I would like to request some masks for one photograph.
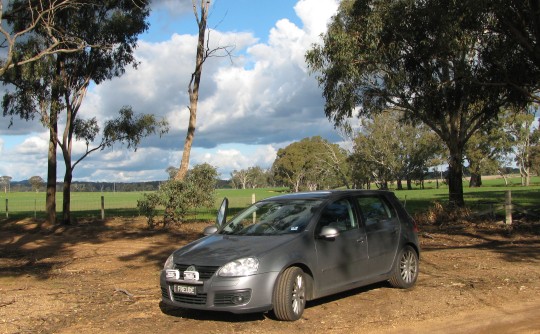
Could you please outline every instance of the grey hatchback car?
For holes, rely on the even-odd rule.
[[[272,311],[277,319],[293,321],[301,318],[307,301],[381,281],[388,280],[393,287],[410,288],[415,284],[419,270],[419,244],[416,224],[392,192],[376,190],[344,190],[299,193],[277,196],[257,202],[226,222],[227,200],[222,203],[216,225],[205,229],[206,236],[175,251],[168,257],[160,276],[162,301],[167,304],[182,308],[243,313]]]

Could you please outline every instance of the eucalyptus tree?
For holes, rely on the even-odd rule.
[[[363,119],[363,126],[356,136],[353,155],[357,166],[365,164],[364,169],[370,170],[372,177],[380,187],[387,188],[390,181],[397,181],[397,189],[403,189],[402,181],[407,180],[407,189],[412,189],[412,179],[422,180],[433,158],[441,153],[440,142],[432,131],[422,124],[416,125],[406,122],[400,124],[401,112],[397,110],[389,110],[370,119]]]
[[[469,165],[469,169],[471,176],[469,182],[469,187],[480,187],[482,184],[482,174],[496,174],[504,168],[504,164],[508,162],[507,156],[512,152],[512,138],[510,133],[506,130],[508,125],[514,120],[507,108],[507,111],[500,115],[496,122],[495,126],[488,128],[482,128],[471,136],[465,147],[464,153]]]
[[[1,184],[4,188],[4,193],[6,193],[7,194],[10,189],[10,185],[12,178],[11,176],[3,175],[5,176],[0,176],[0,186]]]
[[[231,174],[231,179],[236,188],[241,189],[245,189],[247,188],[248,180],[248,170],[244,169],[240,169],[242,170],[234,170]]]
[[[4,114],[17,115],[27,120],[34,117],[37,110],[41,121],[50,131],[47,203],[48,218],[52,222],[56,221],[54,192],[56,183],[56,146],[59,145],[62,150],[66,172],[64,177],[63,222],[70,223],[70,187],[75,166],[90,153],[109,146],[116,142],[126,142],[129,147],[136,148],[142,138],[164,128],[167,123],[157,121],[153,115],[136,116],[130,106],[121,109],[118,118],[108,122],[105,126],[101,142],[96,147],[91,147],[99,132],[100,128],[96,117],[84,119],[78,114],[89,86],[92,82],[98,84],[123,74],[128,65],[136,65],[133,52],[140,34],[148,29],[146,20],[149,14],[148,1],[120,0],[87,0],[86,5],[80,8],[67,8],[55,16],[56,25],[76,36],[91,42],[91,46],[80,52],[55,54],[6,73],[5,81],[15,86],[16,90],[6,94],[3,102]],[[86,152],[74,162],[72,158],[73,139],[79,139],[86,142]],[[40,46],[40,39],[32,39],[20,46],[21,53]],[[62,132],[57,131],[62,112],[65,112],[62,122],[65,126]],[[47,33],[36,29],[35,34],[45,39]]]
[[[402,110],[406,121],[421,122],[433,130],[445,145],[449,153],[449,201],[452,206],[464,206],[462,179],[464,147],[471,136],[480,128],[490,126],[509,96],[515,101],[525,100],[525,95],[509,86],[502,84],[501,73],[493,70],[482,57],[485,50],[495,44],[500,36],[486,28],[492,24],[493,14],[487,10],[486,1],[470,0],[383,1],[375,0],[344,0],[330,24],[321,44],[313,46],[306,56],[310,69],[316,74],[326,100],[325,113],[337,126],[353,116],[371,116],[392,108]],[[506,53],[509,58],[514,59],[516,51],[509,48]]]
[[[267,175],[265,170],[264,170],[259,166],[252,166],[247,169],[248,182],[250,187],[251,188],[255,189],[256,188],[261,188],[266,186],[267,184]]]
[[[192,6],[198,29],[198,35],[194,70],[192,73],[188,86],[189,104],[188,108],[189,112],[189,118],[186,136],[184,143],[181,161],[175,180],[180,181],[184,179],[189,168],[190,155],[197,125],[197,119],[199,95],[200,85],[204,63],[211,57],[230,57],[233,47],[231,46],[219,46],[215,48],[210,48],[209,44],[210,36],[210,32],[207,28],[209,9],[211,4],[211,0],[200,0],[199,5],[196,0],[192,0]]]
[[[519,168],[521,179],[522,186],[529,186],[530,182],[531,170],[532,147],[536,144],[537,136],[534,132],[533,127],[535,120],[537,105],[533,105],[526,109],[519,109],[515,110],[511,120],[507,124],[505,130],[511,137],[514,158]]]
[[[43,178],[40,176],[32,176],[28,181],[30,184],[32,188],[36,193],[40,191],[38,190],[43,186],[44,182]]]
[[[293,191],[297,192],[303,189],[307,189],[312,190],[334,188],[345,185],[342,177],[339,173],[343,170],[343,166],[336,166],[336,163],[340,164],[347,162],[346,156],[344,150],[340,149],[338,145],[329,143],[328,141],[318,136],[306,138],[291,144],[284,148],[278,150],[277,155],[272,167],[275,179],[288,185]]]

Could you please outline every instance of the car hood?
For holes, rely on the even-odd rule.
[[[231,261],[242,258],[252,256],[260,258],[264,255],[268,255],[275,249],[300,237],[301,234],[292,234],[277,236],[241,236],[219,235],[215,234],[198,240],[174,252],[174,262],[176,263],[205,265],[210,266],[221,266]]]

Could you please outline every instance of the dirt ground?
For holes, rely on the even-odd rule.
[[[103,221],[80,221],[72,227],[51,228],[31,220],[0,222],[0,333],[291,333],[408,333],[540,333],[540,222],[515,219],[512,229],[498,222],[471,223],[448,226],[421,226],[421,272],[416,286],[410,290],[393,289],[385,282],[308,303],[303,318],[295,322],[279,322],[267,314],[238,315],[172,309],[160,304],[159,271],[170,252],[201,235],[203,223],[187,224],[172,230],[147,230],[143,220],[122,218]]]

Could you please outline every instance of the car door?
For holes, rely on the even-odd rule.
[[[368,257],[366,243],[366,236],[363,227],[358,225],[358,219],[353,204],[347,199],[339,199],[325,206],[322,211],[315,230],[315,239],[318,269],[318,278],[316,281],[319,291],[335,290],[342,286],[359,280],[362,269],[365,268]],[[331,239],[325,239],[318,237],[321,230],[324,226],[334,227],[339,231],[339,235]]]
[[[366,231],[368,255],[369,258],[368,265],[369,270],[372,275],[378,275],[386,273],[391,269],[399,242],[400,226],[396,212],[384,197],[379,195],[357,196],[357,201],[361,211],[361,215]]]

